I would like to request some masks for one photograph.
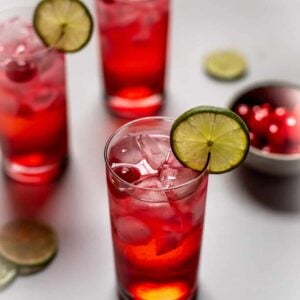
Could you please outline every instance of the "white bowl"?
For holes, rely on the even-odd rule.
[[[249,152],[247,157],[244,163],[244,165],[263,173],[271,175],[282,176],[295,175],[300,174],[300,154],[281,154],[269,153],[261,150],[254,147],[250,146]]]
[[[266,83],[256,85],[244,90],[236,96],[229,106],[230,110],[235,108],[237,104],[242,103],[250,104],[254,105],[261,101],[263,103],[270,103],[287,107],[292,104],[300,102],[300,88],[294,85],[282,83]],[[263,173],[270,174],[268,175],[285,176],[300,174],[300,153],[292,154],[280,154],[267,152],[253,146],[250,146],[249,152],[244,164],[244,165]]]

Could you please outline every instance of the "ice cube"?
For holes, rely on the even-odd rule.
[[[178,172],[177,169],[171,168],[167,166],[163,166],[159,174],[159,178],[164,187],[169,188],[174,186],[174,182],[176,181],[176,177]]]
[[[23,21],[22,21],[18,18],[13,18],[9,20],[6,20],[8,21],[2,23],[0,34],[0,44],[1,44],[3,48],[3,52],[8,55],[16,55],[15,51],[19,45],[21,40],[22,42],[29,34],[29,32]]]
[[[128,5],[121,2],[113,5],[107,2],[100,1],[98,4],[98,11],[100,19],[101,25],[102,30],[106,30],[115,27],[123,27],[129,25],[129,24],[138,20],[140,13],[135,5]]]
[[[199,184],[199,179],[195,179],[190,182],[186,184],[180,185],[183,182],[179,179],[177,179],[172,183],[174,184],[173,189],[168,190],[166,193],[168,197],[169,201],[173,202],[176,201],[182,201],[183,199],[184,198],[190,196],[188,195],[193,195],[197,189],[197,188]],[[187,180],[190,177],[186,177]]]
[[[200,178],[194,182],[190,192],[186,192],[187,196],[180,194],[178,196],[178,191],[177,191],[171,195],[167,194],[169,198],[170,204],[175,210],[178,216],[182,222],[182,227],[184,231],[188,231],[191,227],[200,222],[203,218],[205,210],[206,197],[207,183],[207,176]],[[181,190],[180,192],[184,193],[184,189],[183,192]]]
[[[165,162],[170,150],[169,139],[165,137],[155,137],[147,134],[143,134],[139,136],[138,141],[141,150],[144,158],[148,163],[154,170],[158,170]]]
[[[2,46],[2,52],[8,55],[12,55],[17,57],[32,54],[32,53],[45,48],[43,44],[36,34],[32,26],[29,22],[22,20],[19,18],[11,18],[1,24],[0,33],[0,43]]]
[[[1,28],[0,35],[0,41],[3,46],[3,44],[5,45],[14,40],[18,39],[20,35],[20,28],[22,34],[22,28],[23,26],[19,18],[14,17],[10,19],[5,21],[2,20],[0,30]]]
[[[182,168],[173,168],[167,165],[164,165],[161,169],[159,173],[159,178],[162,183],[165,187],[172,188],[176,187],[188,182],[199,175],[200,174],[188,168],[180,167]],[[191,183],[190,184],[186,184],[186,186],[179,187],[175,189],[172,190],[175,194],[177,197],[181,197],[188,192],[193,192],[193,189],[195,189],[195,185]]]
[[[168,165],[173,168],[182,168],[183,166],[177,159],[171,150],[171,148],[167,158],[166,163]]]
[[[132,39],[133,42],[144,42],[148,40],[151,34],[152,28],[153,28],[153,24],[159,19],[159,15],[154,11],[149,10],[145,9],[147,10],[141,11],[136,28],[137,28],[136,32],[133,34]]]
[[[183,239],[183,234],[180,232],[174,231],[162,230],[156,237],[156,254],[158,255],[162,255],[174,250],[180,245]]]
[[[0,108],[1,114],[3,113],[11,115],[13,115],[17,114],[19,105],[18,97],[11,91],[5,88],[5,86],[3,86],[0,90]]]
[[[160,180],[155,176],[149,176],[147,177],[142,179],[136,182],[135,183],[135,184],[138,188],[133,191],[135,197],[138,199],[151,202],[167,202],[168,200],[167,196],[166,196],[165,192],[160,190],[164,188]]]
[[[149,229],[145,223],[140,220],[136,218],[131,216],[126,216],[128,217],[121,217],[113,221],[118,237],[124,242],[133,245],[137,246],[138,245],[144,245],[148,243],[152,238],[151,230]]]
[[[138,26],[137,25],[138,30],[137,31],[133,36],[133,42],[142,42],[147,40],[151,34],[154,24],[160,21],[162,18],[168,6],[167,2],[165,1],[148,1],[140,4],[139,9],[135,8],[138,12],[138,16],[137,20]]]
[[[207,176],[202,178],[200,184],[199,182],[199,187],[196,194],[193,198],[193,200],[191,204],[191,211],[193,214],[193,222],[196,223],[203,218],[203,216],[205,212],[206,201],[207,187],[208,182],[208,178]]]
[[[138,145],[137,140],[135,135],[129,135],[131,134],[127,135],[115,144],[112,147],[110,151],[110,158],[111,163],[116,162],[126,163],[131,164],[137,164],[143,159],[141,151]]]
[[[43,85],[31,92],[27,98],[26,97],[25,102],[32,112],[36,112],[47,109],[48,108],[60,97],[59,92],[55,87],[46,85]]]
[[[109,202],[111,218],[114,219],[127,216],[130,211],[130,206],[127,204],[130,203],[130,199],[128,196],[126,197],[119,198],[111,197]],[[109,193],[111,193],[111,190],[109,190]]]
[[[39,74],[41,81],[49,84],[58,85],[64,85],[65,80],[64,59],[63,55],[61,53],[48,51],[47,55],[41,56],[36,59],[38,67],[39,67]],[[55,76],[52,75],[55,74]]]

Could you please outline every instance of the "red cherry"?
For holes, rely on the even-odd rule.
[[[121,178],[126,181],[126,182],[131,183],[139,179],[140,179],[141,175],[138,169],[132,166],[118,166],[114,168],[113,167],[114,172]],[[123,183],[113,175],[112,176],[107,173],[107,180],[109,192],[113,195],[118,198],[123,198],[129,195],[125,192],[124,187],[126,188],[126,184]]]
[[[9,79],[15,82],[20,83],[26,82],[32,80],[35,75],[36,75],[37,71],[35,64],[33,62],[26,60],[22,61],[12,60],[7,64],[6,69],[6,74]]]
[[[260,105],[261,108],[267,110],[269,113],[271,111],[272,107],[270,103],[262,103],[264,104]]]
[[[250,131],[249,133],[250,139],[250,144],[255,147],[260,148],[261,144],[260,146],[261,143],[260,140],[255,134],[255,133]]]
[[[255,133],[255,135],[264,136],[262,137],[266,136],[268,130],[269,120],[269,108],[265,107],[258,106],[254,106],[252,109],[252,113],[249,119],[248,124],[251,131]]]
[[[138,180],[141,176],[140,172],[138,171],[140,170],[135,167],[131,166],[119,166],[115,168],[114,167],[114,172],[121,178],[126,181],[126,182],[131,183]]]
[[[262,103],[264,104],[255,105],[252,107],[252,111],[254,112],[258,112],[262,110],[265,112],[269,113],[271,110],[271,105],[268,103]]]
[[[288,112],[286,108],[282,107],[276,107],[270,114],[270,121],[273,123],[278,124],[284,122],[288,116]]]
[[[246,104],[240,104],[235,108],[235,112],[244,120],[247,121],[251,113],[250,107]]]
[[[292,143],[295,144],[300,143],[300,120],[296,118],[297,117],[291,114],[286,120],[285,124],[286,124],[288,140]]]
[[[267,134],[268,144],[272,147],[284,147],[286,142],[287,134],[287,132],[285,126],[281,126],[273,123],[269,125]]]

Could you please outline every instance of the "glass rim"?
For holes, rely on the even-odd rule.
[[[1,54],[0,52],[0,60],[10,59],[11,60],[29,59],[35,57],[39,57],[53,51],[59,51],[54,47],[56,46],[49,46],[44,44],[44,43],[38,35],[35,30],[33,25],[32,18],[31,21],[30,26],[31,24],[35,34],[40,41],[44,48],[34,52],[34,53],[22,55],[18,56],[10,54]],[[20,12],[25,10],[34,12],[35,7],[33,6],[14,6],[16,7],[11,7],[1,10],[0,11],[0,16],[6,14],[4,13],[12,12],[16,12],[15,18],[16,17],[18,16],[18,11]],[[8,20],[9,20],[10,17],[8,16],[7,20],[3,19],[3,20],[0,18],[0,23],[2,23]],[[32,12],[32,16],[33,18],[33,14]],[[0,44],[1,46],[1,41]]]
[[[124,129],[129,127],[141,121],[154,120],[159,120],[174,121],[175,119],[170,117],[162,116],[152,116],[150,117],[145,117],[133,120],[123,125],[114,131],[110,136],[107,141],[105,145],[104,152],[104,156],[105,164],[111,174],[117,178],[121,183],[128,186],[128,188],[147,191],[158,192],[164,192],[176,190],[194,183],[195,182],[200,179],[204,176],[209,174],[207,166],[208,166],[208,163],[203,170],[198,172],[198,175],[191,179],[178,185],[170,187],[154,188],[144,187],[140,187],[128,182],[120,177],[119,175],[115,173],[108,160],[108,149],[113,138]],[[165,202],[164,200],[160,202]],[[198,171],[193,170],[196,172]]]

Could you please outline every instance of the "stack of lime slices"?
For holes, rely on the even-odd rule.
[[[214,174],[227,172],[237,167],[243,162],[247,155],[249,148],[249,133],[246,125],[241,118],[229,109],[211,106],[200,106],[191,109],[179,116],[175,121],[172,127],[170,140],[173,153],[181,163],[187,167],[197,171],[201,171],[208,167],[209,172]]]
[[[58,240],[55,232],[48,226],[38,221],[17,219],[9,222],[0,227],[0,291],[10,284],[18,275],[29,275],[43,270],[52,260],[55,256],[58,250]]]
[[[93,29],[93,22],[91,14],[83,2],[79,0],[41,0],[34,11],[33,24],[36,32],[46,46],[52,47],[64,52],[76,52],[83,48],[89,41],[91,37]]]

